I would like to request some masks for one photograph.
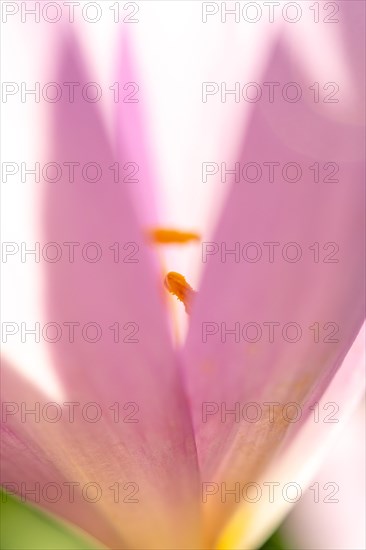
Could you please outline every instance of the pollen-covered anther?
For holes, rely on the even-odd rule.
[[[187,282],[183,275],[176,272],[170,272],[165,276],[164,284],[168,291],[175,296],[184,304],[187,314],[190,314],[191,309],[192,299],[194,298],[195,292],[192,288]]]
[[[159,228],[155,228],[148,231],[148,234],[151,240],[156,244],[184,244],[193,241],[199,241],[200,237],[198,233],[191,231],[184,231],[173,229]]]

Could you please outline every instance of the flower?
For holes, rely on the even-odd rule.
[[[243,487],[308,481],[319,459],[320,443],[334,438],[337,426],[314,422],[310,411],[331,401],[341,405],[342,416],[353,408],[362,390],[359,362],[363,320],[362,287],[362,134],[357,125],[335,115],[332,105],[315,106],[300,102],[274,108],[269,103],[255,107],[241,157],[258,163],[295,161],[305,166],[339,161],[342,168],[340,182],[284,181],[264,188],[233,181],[213,238],[202,281],[192,302],[187,340],[179,350],[173,346],[162,276],[153,248],[146,238],[147,223],[151,223],[154,184],[139,102],[118,104],[118,136],[109,137],[96,104],[79,99],[74,102],[60,101],[50,108],[50,157],[60,165],[98,163],[110,177],[64,178],[35,187],[42,195],[42,241],[65,246],[69,255],[47,262],[42,274],[45,293],[43,326],[56,329],[56,335],[47,333],[49,358],[56,379],[57,395],[53,399],[5,364],[2,387],[5,416],[2,428],[4,487],[11,492],[22,494],[90,534],[110,548],[255,548],[283,516],[290,503],[243,497]],[[90,82],[75,40],[66,36],[56,82]],[[263,80],[275,80],[278,74],[303,80],[280,43]],[[132,160],[138,165],[141,185],[134,188],[114,179],[116,158],[123,167]],[[237,418],[237,404],[259,409],[258,420]],[[127,53],[122,66],[123,81],[134,82],[133,65]],[[285,415],[290,403],[301,413],[297,422]],[[270,251],[268,262],[249,255],[249,246],[259,253]],[[243,261],[241,243],[247,243],[248,261]],[[67,328],[68,338],[58,337],[58,326]],[[235,258],[230,263],[227,258],[233,244]],[[269,331],[267,340],[260,337],[264,328]],[[274,259],[279,246],[283,260]],[[234,498],[228,498],[227,490],[235,491]]]

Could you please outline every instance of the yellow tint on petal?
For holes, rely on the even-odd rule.
[[[236,512],[231,519],[228,524],[223,530],[215,546],[215,550],[234,550],[243,548],[243,542],[245,531],[248,530],[250,522],[250,513],[245,513],[241,510],[238,511],[240,513]]]

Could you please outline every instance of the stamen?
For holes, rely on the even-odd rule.
[[[157,228],[155,229],[149,230],[148,234],[155,244],[184,244],[190,241],[200,241],[200,236],[195,232],[189,232],[172,229]]]
[[[174,295],[184,304],[187,314],[190,314],[191,310],[191,305],[195,292],[192,288],[187,282],[183,275],[176,272],[169,272],[166,276],[164,281],[164,285],[170,293]]]

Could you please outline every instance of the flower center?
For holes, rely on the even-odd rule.
[[[179,273],[171,271],[166,276],[164,280],[164,285],[169,292],[180,300],[184,304],[186,313],[190,315],[192,299],[196,293],[187,282],[184,276]],[[191,241],[200,241],[200,236],[195,232],[187,232],[174,229],[154,228],[147,233],[155,244],[185,244]]]

